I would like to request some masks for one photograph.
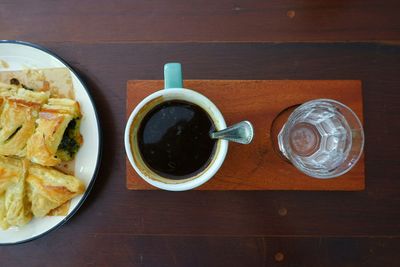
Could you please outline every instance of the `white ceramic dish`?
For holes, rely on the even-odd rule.
[[[14,227],[4,231],[0,229],[0,245],[11,244],[15,244],[29,241],[42,236],[57,228],[67,221],[75,213],[85,200],[95,180],[100,165],[101,149],[101,135],[98,117],[93,101],[85,85],[74,70],[63,60],[45,48],[29,43],[17,41],[0,41],[0,60],[7,62],[8,68],[0,67],[0,71],[11,71],[29,68],[50,68],[65,67],[69,68],[74,87],[76,100],[79,101],[83,116],[81,124],[81,132],[84,142],[76,156],[75,171],[75,175],[85,182],[86,190],[84,194],[73,199],[67,216],[48,216],[40,219],[34,218],[30,223],[23,227],[18,228]]]

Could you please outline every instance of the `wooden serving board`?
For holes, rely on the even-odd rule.
[[[303,103],[309,100],[320,98],[329,98],[337,100],[349,106],[363,121],[363,113],[361,81],[355,80],[185,80],[184,84],[185,88],[190,88],[203,94],[216,104],[225,118],[227,126],[243,120],[251,121],[255,130],[255,136],[251,145],[243,145],[230,143],[227,156],[223,165],[216,175],[209,181],[196,190],[332,190],[355,191],[365,189],[364,158],[363,156],[355,167],[343,176],[331,179],[319,179],[311,178],[303,174],[288,162],[282,159],[280,155],[272,148],[271,135],[271,124],[280,112],[291,106]],[[163,80],[134,80],[127,83],[127,102],[126,111],[128,116],[139,102],[145,97],[163,87]],[[133,190],[147,190],[156,189],[140,178],[131,166],[128,160],[126,160],[126,174],[127,188]]]

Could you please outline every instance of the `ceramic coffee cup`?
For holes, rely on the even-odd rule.
[[[137,173],[147,182],[152,185],[161,189],[173,191],[179,191],[190,190],[203,184],[213,177],[222,165],[228,150],[228,141],[220,139],[217,140],[214,152],[211,156],[208,164],[204,169],[190,177],[178,180],[171,179],[161,176],[149,168],[144,161],[140,152],[138,142],[138,131],[142,120],[148,112],[158,105],[166,101],[175,100],[179,100],[195,104],[203,109],[209,116],[213,123],[216,130],[218,131],[226,128],[226,123],[221,113],[215,105],[208,98],[201,94],[192,90],[183,88],[183,83],[180,63],[169,63],[164,66],[164,74],[165,88],[155,92],[144,99],[137,105],[131,114],[126,125],[124,140],[126,153],[130,163]]]

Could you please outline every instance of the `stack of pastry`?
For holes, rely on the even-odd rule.
[[[57,164],[71,160],[82,142],[79,132],[79,123],[81,116],[78,102],[65,98],[51,98],[49,92],[33,91],[17,84],[0,84],[0,227],[5,230],[11,226],[22,226],[26,224],[34,217],[44,217],[76,196],[84,192],[85,186],[78,178],[64,173],[54,168]]]

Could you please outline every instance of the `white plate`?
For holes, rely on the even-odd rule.
[[[0,245],[26,242],[42,236],[66,222],[78,209],[82,205],[93,185],[100,164],[101,146],[101,138],[98,117],[93,101],[85,85],[79,77],[66,62],[45,48],[29,43],[17,41],[0,41],[0,60],[6,61],[9,66],[6,70],[0,66],[0,71],[7,71],[20,70],[28,68],[50,68],[65,67],[69,68],[73,82],[76,100],[79,101],[83,116],[81,124],[81,132],[84,142],[76,156],[75,171],[75,175],[81,179],[86,184],[86,190],[84,194],[73,199],[67,216],[49,216],[38,219],[34,218],[30,223],[23,227],[18,228],[14,227],[4,231],[0,229]]]

